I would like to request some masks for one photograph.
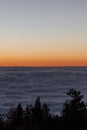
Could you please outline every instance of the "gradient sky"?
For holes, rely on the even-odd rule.
[[[55,66],[76,65],[87,65],[87,0],[0,0],[0,66],[16,66],[14,65],[21,66],[19,65],[24,66],[24,65],[31,66]]]

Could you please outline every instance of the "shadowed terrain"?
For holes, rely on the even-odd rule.
[[[47,129],[54,130],[66,130],[64,129],[71,130],[86,130],[87,128],[87,111],[86,104],[83,100],[83,96],[80,92],[73,89],[70,89],[67,93],[68,97],[69,95],[69,100],[66,100],[63,105],[62,111],[61,111],[60,115],[53,115],[51,114],[47,104],[45,103],[42,104],[40,100],[40,97],[37,98],[34,104],[35,105],[27,105],[25,111],[22,107],[21,104],[18,104],[16,108],[12,109],[12,107],[7,114],[0,114],[0,130],[49,130]]]

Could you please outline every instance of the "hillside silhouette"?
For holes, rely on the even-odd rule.
[[[86,104],[83,100],[83,96],[80,91],[77,91],[73,89],[70,89],[67,93],[68,97],[69,95],[69,100],[67,100],[64,102],[62,110],[60,115],[53,115],[50,113],[50,109],[49,109],[47,104],[45,103],[42,104],[40,100],[40,97],[37,98],[34,105],[27,105],[25,110],[23,109],[21,104],[18,104],[16,108],[12,109],[10,109],[8,113],[3,115],[1,113],[0,116],[0,130],[49,130],[47,129],[54,130],[87,130],[87,111]]]

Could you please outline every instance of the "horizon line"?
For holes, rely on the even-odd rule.
[[[4,68],[8,67],[8,68],[12,67],[13,69],[13,67],[18,68],[22,67],[21,68],[23,67],[24,69],[24,67],[29,68],[43,68],[50,67],[48,68],[61,67],[87,67],[87,65],[75,65],[77,66],[73,65],[67,65],[63,66],[65,65],[55,66],[57,65],[53,66],[48,65],[50,66],[25,66],[27,65],[23,66],[21,65],[15,66],[11,65],[13,66],[8,65],[10,66],[6,65],[8,66],[0,66],[0,68]]]

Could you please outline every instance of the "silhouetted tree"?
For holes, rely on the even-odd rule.
[[[23,110],[21,104],[18,104],[17,108],[13,109],[11,109],[7,117],[8,121],[8,124],[10,128],[13,128],[14,126],[14,128],[21,125],[23,122]]]
[[[16,109],[16,117],[17,123],[21,124],[22,122],[23,124],[23,110],[21,104],[18,104],[17,108]]]
[[[42,106],[42,125],[43,129],[50,129],[48,128],[49,126],[49,121],[51,116],[49,112],[49,109],[46,103],[45,102]]]
[[[44,103],[42,107],[43,112],[44,116],[47,116],[48,118],[49,114],[49,109],[46,103]]]
[[[27,123],[29,125],[31,123],[32,115],[32,106],[30,105],[31,106],[27,105],[26,108],[24,116],[25,123]]]
[[[41,124],[42,120],[41,121],[42,117],[42,110],[41,106],[40,97],[38,97],[35,102],[35,104],[32,108],[32,110],[33,122],[37,124]]]
[[[82,96],[80,92],[73,89],[70,89],[68,93],[66,94],[69,95],[71,98],[71,100],[67,100],[64,104],[62,112],[63,117],[65,115],[71,114],[69,113],[73,112],[82,111],[86,110],[86,106],[84,102],[82,101],[83,95]]]
[[[5,125],[2,115],[0,113],[0,130],[4,130]]]
[[[78,129],[80,129],[78,130],[82,129],[83,125],[84,127],[84,121],[82,117],[83,114],[86,109],[86,106],[84,102],[82,101],[83,95],[82,96],[80,92],[73,89],[70,89],[68,93],[66,94],[70,96],[71,100],[67,100],[64,104],[62,112],[62,114],[65,124],[67,127],[67,129],[75,129],[73,130]]]

